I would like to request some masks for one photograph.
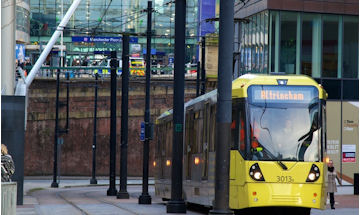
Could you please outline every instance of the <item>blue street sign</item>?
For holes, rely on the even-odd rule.
[[[140,141],[145,141],[145,122],[141,122],[140,138]]]
[[[103,42],[110,43],[118,43],[122,42],[122,37],[101,37],[95,36],[97,37],[81,36],[73,36],[72,38],[72,42],[76,42],[93,43],[99,43]],[[138,38],[136,37],[130,37],[130,43],[138,43]]]

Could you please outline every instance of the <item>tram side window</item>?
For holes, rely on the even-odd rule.
[[[188,152],[188,150],[187,150],[190,144],[190,139],[191,133],[190,135],[191,130],[190,126],[191,122],[190,124],[190,117],[191,119],[190,113],[188,113],[186,114],[185,129],[185,140],[186,150],[184,150],[184,154],[187,154]]]
[[[209,124],[210,112],[209,114],[210,108],[209,103],[207,103],[206,105],[205,103],[204,114],[204,120],[203,139],[203,159],[204,163],[202,171],[202,180],[207,180],[208,172],[208,155],[209,147],[208,149],[209,141],[209,134],[210,122]]]
[[[233,107],[232,117],[231,132],[232,135],[231,148],[239,150],[241,154],[245,157],[245,152],[246,154],[245,147],[245,143],[244,114],[244,104],[239,102],[234,102]]]
[[[216,150],[215,146],[216,134],[216,106],[214,105],[212,105],[210,109],[210,137],[209,146],[210,152],[214,152]]]
[[[172,121],[168,122],[167,121],[166,128],[166,157],[171,157],[172,155],[172,134],[173,136],[172,127]]]
[[[196,113],[191,113],[190,128],[190,140],[189,145],[190,143],[190,148],[191,154],[196,153],[197,150],[196,147],[197,138],[196,131],[197,126]]]
[[[203,143],[203,111],[201,110],[196,113],[196,123],[197,121],[196,134],[197,138],[196,139],[196,153],[202,153],[203,149],[202,145]]]

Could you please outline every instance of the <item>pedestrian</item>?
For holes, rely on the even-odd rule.
[[[329,193],[331,209],[335,209],[334,203],[335,205],[334,193],[337,192],[337,188],[335,179],[338,180],[339,184],[342,184],[337,176],[332,160],[330,160],[328,164],[328,174],[327,172],[328,178],[328,193]]]
[[[8,153],[7,147],[3,144],[1,144],[1,182],[9,182],[11,181],[11,177],[14,173],[15,171],[15,166],[12,158]]]

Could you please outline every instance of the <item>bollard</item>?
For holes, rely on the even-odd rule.
[[[15,182],[1,182],[1,214],[12,215],[16,215],[16,211],[17,193],[17,183]]]
[[[354,195],[359,195],[359,173],[354,173]]]

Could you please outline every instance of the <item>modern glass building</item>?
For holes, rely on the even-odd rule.
[[[82,59],[86,56],[93,58],[103,58],[104,54],[114,50],[121,52],[121,33],[125,32],[145,34],[147,25],[147,1],[141,0],[124,0],[120,1],[102,0],[83,0],[70,20],[64,32],[64,36],[63,41],[66,48],[66,56],[68,64],[75,58]],[[40,51],[42,45],[45,45],[61,20],[61,13],[65,14],[73,1],[68,0],[33,0],[30,5],[31,9],[31,18],[30,22],[31,26],[31,43],[37,46],[32,46],[33,50],[27,50],[34,60]],[[153,34],[152,45],[152,58],[163,64],[167,64],[167,57],[173,54],[174,40],[175,4],[173,0],[153,0],[152,27]],[[196,56],[198,36],[198,2],[194,0],[189,0],[187,3],[186,26],[186,45],[187,61],[189,61],[194,54]],[[130,51],[138,56],[142,57],[146,48],[146,36],[136,36],[136,41],[131,44]],[[56,57],[58,56],[57,49],[51,53]],[[104,42],[110,38],[115,42]]]
[[[237,53],[237,66],[234,72],[236,76],[247,73],[270,73],[301,74],[311,76],[326,89],[328,95],[327,110],[327,152],[336,165],[336,169],[344,180],[352,182],[354,173],[358,171],[359,159],[359,78],[359,30],[358,1],[337,1],[333,0],[317,1],[310,1],[294,0],[290,1],[280,0],[251,0],[244,4],[238,4],[235,8],[235,16],[241,20],[236,27],[236,35],[239,39],[239,44],[235,43],[235,53]]]
[[[30,12],[29,0],[23,0],[21,1],[17,1],[16,4],[16,39],[17,43],[28,43],[30,40]]]

